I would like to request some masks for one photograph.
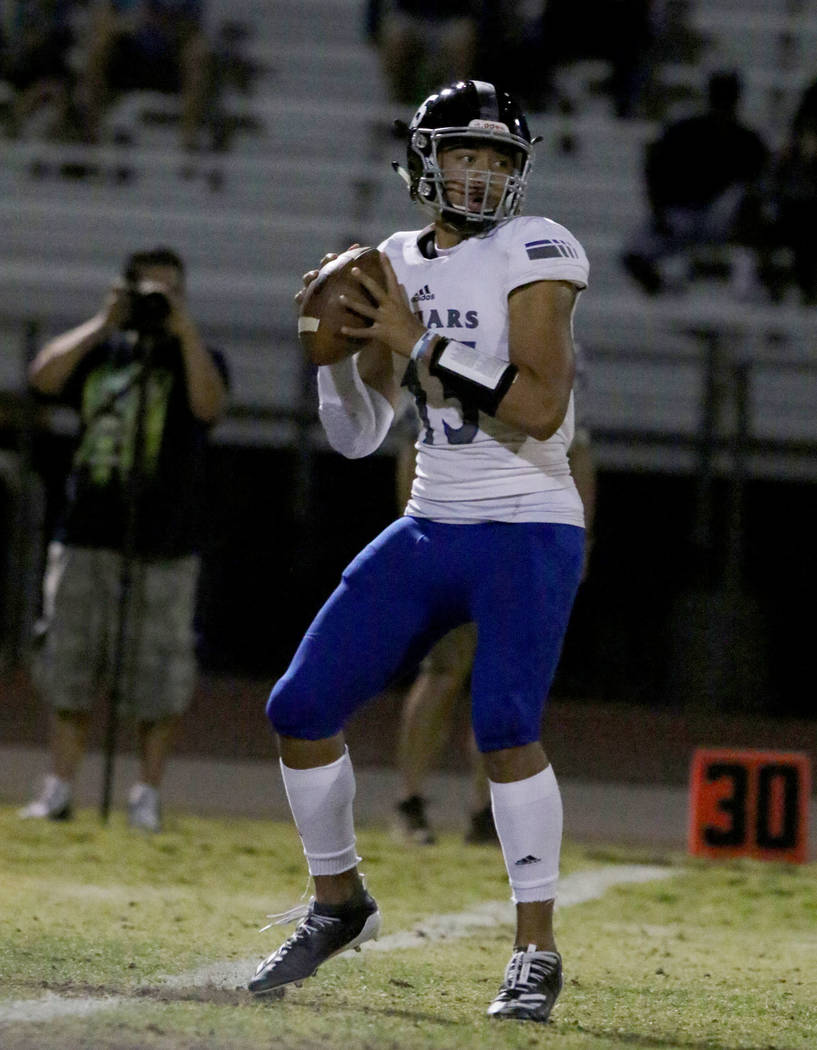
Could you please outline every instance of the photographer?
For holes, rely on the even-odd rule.
[[[204,461],[208,429],[225,410],[228,372],[222,354],[205,347],[185,302],[184,264],[174,250],[161,248],[132,254],[100,311],[88,321],[48,342],[33,360],[28,378],[36,392],[76,408],[81,418],[59,530],[49,548],[44,583],[43,618],[44,635],[35,670],[36,682],[51,707],[51,769],[37,798],[21,811],[21,817],[63,819],[71,815],[73,781],[85,751],[93,701],[102,688],[115,692],[121,710],[136,721],[141,768],[128,800],[128,823],[143,830],[160,831],[159,786],[175,728],[192,695],[196,673],[193,632]]]

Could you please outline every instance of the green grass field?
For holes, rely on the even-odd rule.
[[[629,863],[663,864],[673,869],[670,879],[611,888],[601,898],[560,908],[556,925],[566,970],[565,988],[550,1025],[489,1021],[483,1012],[498,987],[510,948],[512,927],[500,921],[459,938],[426,938],[422,947],[348,954],[330,962],[312,979],[278,999],[254,1001],[241,986],[257,960],[288,934],[288,927],[259,934],[266,913],[282,911],[298,900],[307,886],[300,844],[289,825],[169,815],[166,832],[153,838],[131,834],[117,813],[106,828],[90,810],[70,824],[19,822],[10,806],[0,809],[2,913],[0,932],[0,1047],[4,1050],[47,1050],[51,1048],[199,1050],[314,1050],[466,1050],[541,1046],[578,1050],[815,1050],[817,1040],[817,865],[786,867],[744,862],[714,864],[611,848],[607,851],[565,844],[563,874]],[[425,849],[397,846],[382,829],[363,829],[358,836],[364,871],[385,915],[382,938],[415,928],[437,914],[472,910],[485,902],[508,900],[507,882],[497,848],[465,846],[454,834]],[[234,982],[208,984],[203,969],[214,964],[240,975]]]

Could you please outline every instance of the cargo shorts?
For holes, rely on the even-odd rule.
[[[32,667],[34,680],[45,700],[57,711],[88,712],[100,694],[111,692],[118,651],[121,647],[120,712],[139,721],[154,721],[182,713],[190,704],[196,681],[194,618],[200,559],[195,555],[159,560],[133,559],[123,646],[119,637],[122,554],[112,550],[70,546],[55,542],[49,545],[43,588],[43,636]]]

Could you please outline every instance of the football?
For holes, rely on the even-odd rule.
[[[307,288],[300,306],[298,325],[299,341],[314,365],[332,364],[361,349],[364,341],[345,337],[340,330],[343,326],[362,327],[368,324],[368,320],[350,310],[339,301],[339,295],[346,294],[356,297],[370,298],[358,280],[350,274],[355,266],[385,287],[385,276],[380,254],[374,247],[359,247],[342,253],[322,267],[318,275]]]

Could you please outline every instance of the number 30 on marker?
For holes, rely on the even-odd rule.
[[[701,749],[694,751],[691,766],[689,820],[689,849],[692,854],[714,857],[748,856],[756,859],[805,863],[808,859],[808,837],[810,782],[810,764],[806,754],[757,750]]]

